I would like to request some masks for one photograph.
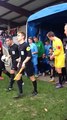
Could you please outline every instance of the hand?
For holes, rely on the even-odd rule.
[[[9,59],[9,57],[5,57],[5,61],[8,61]]]
[[[23,61],[22,66],[23,67],[25,67],[25,63]]]
[[[44,55],[43,53],[42,58],[45,58],[45,54]]]
[[[53,60],[54,59],[54,55],[51,55],[50,58],[50,60]]]
[[[17,62],[19,62],[19,59],[16,59]]]
[[[9,58],[10,57],[8,57],[5,55],[4,54],[1,58],[1,59],[3,62],[7,62]]]
[[[19,68],[20,63],[18,61],[17,68]]]
[[[18,59],[15,60],[18,62],[22,61],[21,60],[20,56]]]

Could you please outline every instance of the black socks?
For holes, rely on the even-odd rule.
[[[62,84],[62,73],[58,73],[59,77],[59,84],[63,85]]]
[[[7,71],[4,73],[9,77],[11,77],[10,73]]]
[[[31,83],[33,83],[34,91],[35,92],[37,92],[37,81],[36,80]]]
[[[13,87],[15,74],[11,74],[10,81],[9,88],[12,88]]]
[[[21,79],[17,81],[17,84],[19,89],[19,93],[22,94],[23,93],[22,86],[22,77]]]

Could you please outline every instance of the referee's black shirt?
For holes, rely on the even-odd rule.
[[[21,44],[20,43],[19,47],[18,47],[21,58],[21,62],[23,62],[26,58],[27,57],[31,57],[31,52],[30,47],[28,43],[25,42]],[[31,58],[27,63],[27,64],[31,62]]]
[[[10,45],[8,49],[10,56],[11,54],[12,62],[16,60],[18,57],[19,59],[19,54],[18,45],[17,44],[13,44],[11,47]]]

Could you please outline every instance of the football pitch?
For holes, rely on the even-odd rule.
[[[67,86],[64,86],[66,87],[60,89],[56,89],[54,84],[43,81],[38,80],[38,94],[37,96],[33,96],[31,95],[32,89],[33,88],[32,85],[31,81],[26,77],[23,77],[24,83],[25,83],[23,87],[24,93],[24,94],[23,98],[16,100],[12,98],[17,95],[18,91],[16,82],[15,81],[14,88],[12,91],[8,92],[6,90],[7,87],[9,82],[9,78],[5,75],[2,76],[4,76],[4,80],[0,80],[0,120],[67,120]]]

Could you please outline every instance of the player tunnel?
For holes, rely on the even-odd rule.
[[[27,35],[28,37],[33,36],[31,37],[39,35],[39,39],[43,41],[43,39],[44,41],[46,37],[46,33],[49,31],[53,31],[55,34],[56,35],[62,39],[64,38],[64,24],[67,23],[67,3],[62,3],[64,4],[60,4],[48,7],[44,9],[43,9],[36,13],[32,15],[28,18],[27,25]]]

